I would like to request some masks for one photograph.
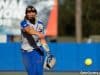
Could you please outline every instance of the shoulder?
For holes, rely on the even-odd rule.
[[[42,21],[40,20],[38,20],[37,24],[39,25],[37,26],[43,29],[44,27],[44,25]]]
[[[23,27],[23,28],[27,26],[28,26],[28,24],[27,20],[22,20],[20,23],[21,27]]]
[[[26,24],[27,24],[27,21],[26,20],[22,20],[20,23],[21,25]]]
[[[38,20],[38,24],[42,24],[43,26],[43,22],[40,20]]]
[[[37,22],[37,29],[38,31],[43,33],[44,35],[44,25],[43,21],[39,20]]]

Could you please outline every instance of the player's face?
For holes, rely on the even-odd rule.
[[[27,16],[29,20],[33,18],[36,18],[36,13],[31,11],[27,13],[26,16]]]

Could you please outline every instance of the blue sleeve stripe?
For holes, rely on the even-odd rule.
[[[43,24],[43,22],[39,21],[38,22],[39,24]]]
[[[26,19],[25,21],[24,19],[21,23],[21,27],[24,28],[28,26]]]

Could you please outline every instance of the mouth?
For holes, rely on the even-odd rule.
[[[29,17],[29,19],[33,19],[35,17]]]

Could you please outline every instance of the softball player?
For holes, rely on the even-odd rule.
[[[26,70],[28,73],[28,75],[43,75],[43,71],[44,57],[44,49],[45,51],[50,58],[52,57],[50,53],[49,48],[45,40],[45,36],[43,34],[44,29],[43,24],[41,21],[37,20],[36,21],[37,11],[33,6],[28,6],[26,9],[25,16],[24,20],[21,21],[21,31],[22,35],[21,33],[22,39],[22,43],[21,47],[22,51],[23,60]]]

